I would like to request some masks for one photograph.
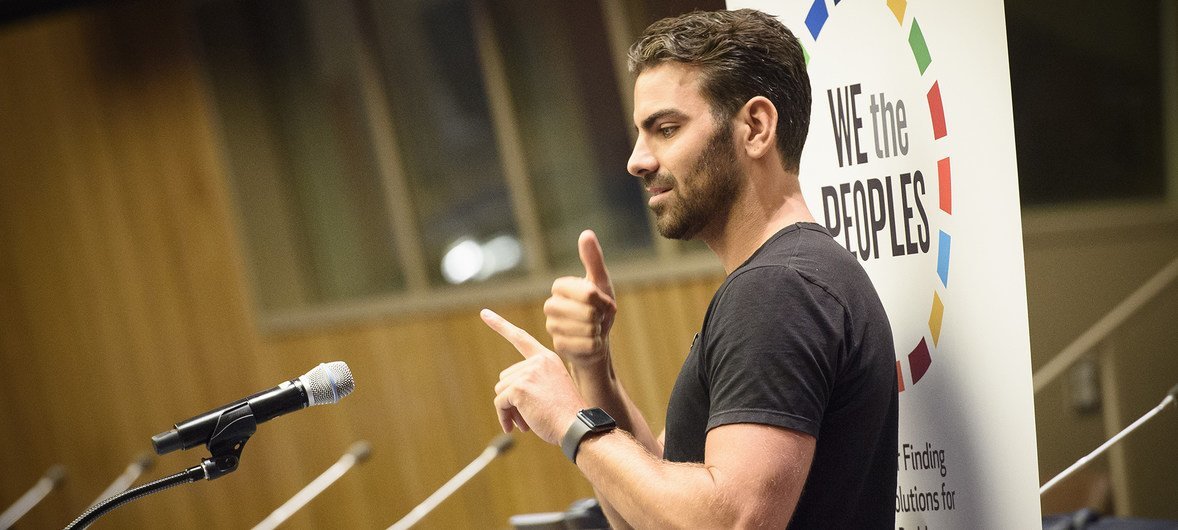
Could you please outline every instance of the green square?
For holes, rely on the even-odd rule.
[[[923,75],[925,71],[931,62],[931,57],[922,32],[917,21],[913,18],[912,27],[908,40],[921,74]]]

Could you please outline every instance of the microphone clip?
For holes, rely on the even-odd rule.
[[[201,464],[206,480],[213,480],[236,470],[238,466],[243,448],[248,439],[256,432],[257,422],[253,411],[248,402],[244,402],[237,406],[227,409],[219,416],[212,435],[206,445],[211,454],[209,458],[202,459]]]

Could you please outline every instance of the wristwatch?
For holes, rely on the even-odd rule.
[[[617,427],[615,420],[601,408],[588,408],[578,412],[576,418],[568,428],[561,441],[560,445],[565,455],[575,464],[578,450],[581,443],[588,434],[608,432]]]

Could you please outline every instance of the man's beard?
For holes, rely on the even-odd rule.
[[[648,185],[652,182],[674,182],[671,199],[651,208],[656,216],[656,227],[663,238],[689,240],[695,237],[713,222],[727,217],[740,188],[740,179],[737,173],[737,162],[731,130],[722,121],[681,181],[676,181],[671,173],[658,173],[645,180]]]

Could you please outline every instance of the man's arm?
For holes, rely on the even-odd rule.
[[[619,428],[629,433],[646,452],[661,458],[663,451],[662,438],[656,439],[643,415],[629,396],[613,368],[609,335],[617,310],[613,289],[605,264],[602,250],[594,232],[586,230],[579,236],[578,247],[579,255],[586,272],[585,278],[569,277],[557,279],[553,284],[551,297],[545,302],[546,328],[552,337],[555,351],[567,362],[572,379],[586,404],[603,409],[615,419]],[[603,511],[615,529],[627,528],[626,523],[595,484],[595,493]]]
[[[614,418],[620,428],[630,433],[649,453],[662,457],[662,445],[656,438],[641,412],[630,398],[613,368],[609,336],[617,310],[612,286],[599,243],[593,231],[587,230],[580,235],[578,242],[579,255],[586,272],[585,277],[566,277],[557,279],[552,285],[552,296],[545,302],[546,328],[552,337],[555,352],[566,362],[575,385],[588,405],[602,408]]]
[[[707,436],[704,464],[676,464],[654,457],[623,432],[614,432],[588,438],[581,444],[576,464],[625,523],[613,527],[658,528],[784,528],[794,512],[812,460],[816,439],[802,432],[761,424],[729,424],[712,429]]]
[[[724,528],[765,525],[784,526],[793,514],[813,456],[815,438],[797,431],[760,424],[731,424],[714,428],[707,435],[704,464],[673,464],[654,455],[623,430],[589,437],[581,445],[576,462],[601,496],[615,527]],[[503,371],[496,387],[495,404],[505,433],[515,426],[532,431],[548,443],[557,444],[585,402],[559,356],[522,330],[486,309],[481,316],[489,326],[513,344],[525,359]]]

